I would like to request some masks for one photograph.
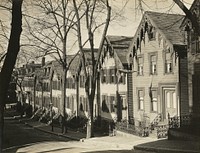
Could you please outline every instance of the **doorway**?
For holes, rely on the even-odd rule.
[[[168,119],[168,116],[173,117],[177,115],[178,115],[178,107],[177,98],[176,89],[174,88],[163,88],[163,115],[164,119]]]

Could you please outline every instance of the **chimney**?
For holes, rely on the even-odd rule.
[[[45,64],[45,57],[42,57],[42,64],[41,62],[42,68]]]

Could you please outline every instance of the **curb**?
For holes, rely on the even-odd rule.
[[[33,128],[34,129],[47,133],[58,136],[66,138],[77,141],[79,141],[83,138],[78,138],[65,135],[61,134],[62,133],[57,133],[50,131],[45,130],[37,127],[35,127],[31,125],[26,122],[23,122],[23,121],[19,119],[18,121],[21,123],[25,124],[25,125]]]
[[[195,150],[197,151],[191,150],[185,150],[175,149],[165,148],[161,148],[157,147],[159,148],[151,147],[146,147],[139,145],[135,146],[134,145],[134,150],[146,151],[150,152],[163,153],[199,153],[199,151]]]

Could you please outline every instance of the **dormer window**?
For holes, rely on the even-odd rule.
[[[149,40],[155,40],[156,36],[156,32],[155,27],[151,26],[149,26],[148,33]]]

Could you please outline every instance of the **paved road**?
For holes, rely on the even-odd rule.
[[[14,147],[14,146],[18,148],[21,146],[25,146],[29,144],[32,144],[40,142],[40,143],[45,142],[50,142],[54,141],[63,142],[69,141],[69,138],[68,140],[65,138],[49,134],[36,130],[31,127],[25,125],[21,123],[18,122],[20,121],[13,119],[8,119],[10,120],[5,120],[5,122],[3,146],[4,149],[12,147]]]
[[[143,152],[135,151],[131,150],[132,146],[122,145],[118,145],[114,142],[110,142],[109,137],[107,138],[101,138],[108,141],[107,143],[103,141],[95,140],[88,140],[83,142],[79,141],[72,141],[66,138],[61,137],[42,132],[34,129],[33,128],[18,122],[18,120],[10,119],[5,121],[4,143],[4,152],[7,153],[23,152],[26,153],[40,153],[47,152],[64,153],[68,152],[73,153],[85,152],[96,153],[102,153],[106,152],[111,153],[145,153]]]

